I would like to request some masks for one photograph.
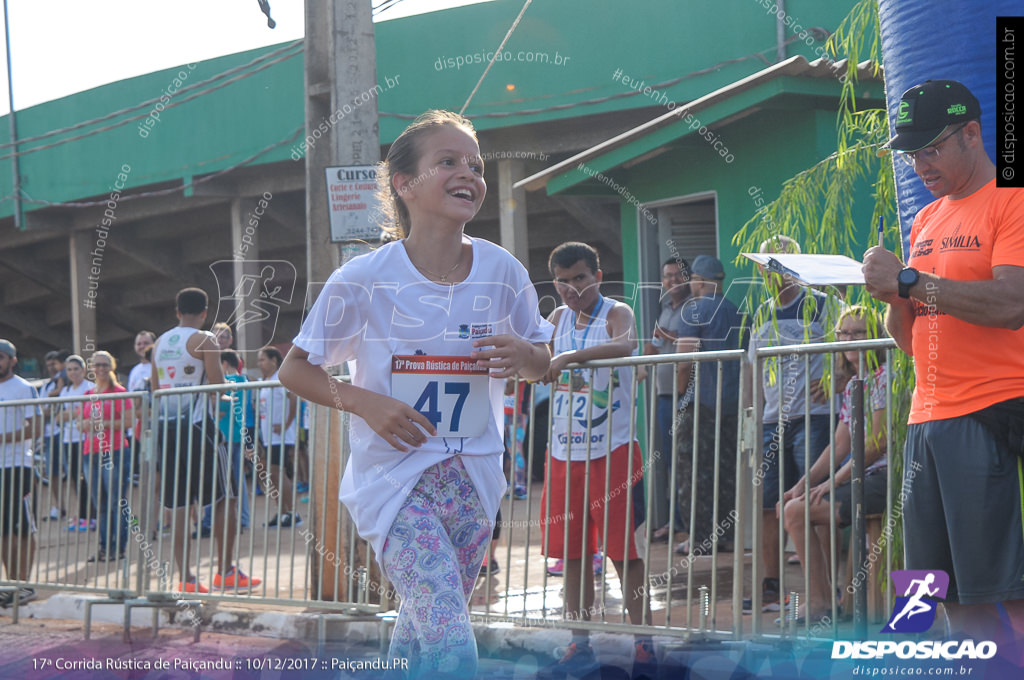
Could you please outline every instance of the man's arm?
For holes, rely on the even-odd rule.
[[[910,289],[910,295],[928,305],[934,304],[937,310],[976,325],[1016,330],[1024,326],[1024,276],[1024,266],[1001,265],[992,268],[992,279],[977,281],[959,281],[942,278],[928,272],[920,272],[919,282]]]
[[[220,350],[214,335],[207,331],[200,331],[189,338],[188,352],[194,357],[203,361],[208,384],[221,384],[225,382],[220,361]]]
[[[548,383],[556,380],[563,369],[570,363],[580,363],[593,360],[631,356],[637,345],[637,337],[632,309],[626,304],[616,302],[606,317],[606,325],[610,339],[607,343],[561,353],[552,359],[545,379]],[[558,323],[554,313],[552,317]]]
[[[929,272],[919,271],[919,281],[909,289],[910,296],[929,306],[933,305],[937,311],[976,325],[1017,330],[1024,325],[1024,297],[1019,292],[1024,289],[1024,266],[1001,265],[992,267],[992,278],[987,280],[959,281],[943,278]],[[908,308],[896,313],[890,330],[903,331],[907,320],[913,318],[909,302],[898,296],[897,276],[904,265],[894,254],[876,245],[865,252],[863,269],[867,290],[873,296],[894,306],[902,304]],[[903,349],[903,345],[896,333],[892,334]],[[887,318],[887,329],[891,322]]]
[[[898,297],[898,301],[890,303],[885,320],[886,329],[891,337],[895,340],[899,348],[909,356],[913,356],[912,339],[912,330],[914,319],[914,310],[913,303]]]

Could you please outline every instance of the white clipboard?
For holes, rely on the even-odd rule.
[[[745,257],[765,267],[771,272],[788,275],[805,285],[819,286],[830,285],[863,285],[865,282],[862,270],[862,263],[844,255],[828,254],[811,254],[777,253],[764,254],[756,253],[740,253]]]

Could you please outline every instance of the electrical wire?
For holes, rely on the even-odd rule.
[[[404,0],[384,0],[372,8],[372,14],[375,16],[379,14],[392,8],[402,2]]]
[[[532,115],[554,111],[566,110],[582,106],[594,105],[620,99],[643,95],[643,91],[631,90],[626,92],[618,93],[576,102],[518,111],[481,113],[467,116],[472,119],[499,118]],[[688,73],[684,75],[648,86],[653,90],[666,89],[686,80],[717,71],[722,67],[752,59],[758,59],[768,65],[773,64],[763,55],[767,51],[775,49],[774,45],[770,48],[741,57],[725,60],[709,67]],[[419,114],[406,114],[380,111],[378,116],[404,120],[414,120]],[[570,94],[569,91],[546,96],[555,97]]]
[[[122,202],[127,201],[182,192],[250,164],[256,160],[274,149],[288,144],[295,140],[305,131],[305,126],[298,128],[287,138],[267,146],[234,165],[179,186],[135,194],[122,195],[118,200]],[[53,202],[42,199],[33,199],[22,190],[23,200],[30,203],[51,207],[65,207],[78,208],[95,207],[107,205],[108,199],[85,202]],[[12,195],[0,200],[1,202],[14,196]]]
[[[71,142],[76,141],[120,127],[134,121],[149,117],[150,112],[146,111],[140,114],[94,130],[76,136],[65,138],[49,144],[20,150],[6,155],[0,156],[0,160],[6,159],[16,155],[20,156],[62,145]],[[261,65],[251,71],[235,76],[214,87],[195,93],[190,96],[173,101],[164,106],[164,110],[166,110],[180,106],[200,97],[224,88],[231,84],[249,77],[278,63],[292,58],[303,53],[300,51],[285,55]]]
[[[519,24],[525,12],[532,2],[532,0],[526,0],[518,15],[498,47],[495,51],[490,61],[464,104],[459,111],[460,115],[463,114],[483,82],[491,68],[514,31]]]
[[[51,136],[67,133],[129,113],[146,108],[160,101],[163,95],[140,103],[96,118],[80,122],[70,126],[54,130],[31,137],[21,138],[16,142],[18,146],[28,143],[45,139]],[[260,56],[245,64],[229,69],[207,79],[184,86],[175,92],[175,96],[203,87],[265,61],[290,50],[303,47],[303,39],[298,39],[272,52]],[[0,149],[12,148],[16,143],[5,143],[0,145]],[[296,56],[302,53],[300,48],[296,53],[287,57]]]

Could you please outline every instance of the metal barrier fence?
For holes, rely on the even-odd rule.
[[[594,375],[613,369],[631,377],[628,402],[595,409],[599,396],[535,385],[529,399],[522,447],[528,491],[522,500],[507,497],[501,506],[499,547],[493,552],[500,571],[486,568],[473,596],[470,616],[484,624],[551,627],[735,639],[751,635],[824,635],[822,627],[765,624],[759,612],[746,620],[740,612],[745,595],[751,595],[754,612],[760,611],[760,579],[765,567],[760,557],[762,428],[760,408],[744,408],[745,391],[739,388],[735,422],[728,417],[726,375],[739,365],[739,387],[752,383],[754,404],[761,402],[761,362],[783,355],[809,363],[811,355],[855,350],[861,352],[894,348],[890,339],[759,349],[756,368],[747,363],[745,350],[635,357],[591,362],[574,367]],[[167,601],[242,601],[312,608],[354,616],[372,616],[395,608],[396,597],[337,499],[337,481],[349,457],[346,414],[289,398],[277,381],[260,381],[131,393],[1,403],[0,410],[38,407],[52,424],[87,405],[119,400],[131,404],[138,417],[120,421],[114,438],[135,424],[135,436],[121,461],[106,457],[111,470],[123,461],[129,482],[98,499],[97,511],[106,517],[105,545],[98,530],[68,531],[64,521],[40,522],[33,568],[27,578],[5,578],[0,585],[99,593],[118,590],[123,598],[144,596]],[[550,518],[575,512],[568,499],[557,509],[543,493],[542,470],[551,467],[551,453],[543,444],[556,434],[554,400],[582,403],[586,441],[600,426],[601,412],[612,425],[627,418],[629,437],[642,442],[642,451],[627,450],[628,476],[612,479],[610,465],[594,478],[598,494],[582,500],[584,534],[595,528],[600,552],[594,602],[566,615],[563,581],[545,555],[555,537],[544,529]],[[692,361],[690,380],[698,385],[709,370],[717,377],[714,403],[672,415],[680,436],[671,436],[671,450],[661,451],[654,379],[638,379],[657,365]],[[634,535],[627,518],[611,516],[614,501],[630,509],[641,492],[648,500],[660,498],[659,485],[668,496],[669,543],[654,542],[654,503],[647,501],[636,535],[644,567],[619,574],[607,558],[611,527],[622,528],[625,543]],[[75,447],[49,439],[36,461],[35,504],[71,510],[83,492],[73,474],[62,477],[64,453]],[[690,542],[690,555],[681,557],[673,551],[672,532],[705,523],[704,540]],[[611,450],[608,436],[599,446],[585,446],[584,484]],[[833,583],[838,581],[839,540],[833,518],[828,541]],[[784,540],[780,541],[781,592],[786,593],[794,571],[786,572]],[[298,464],[308,452],[308,497],[301,493]],[[558,526],[564,546],[582,540],[564,522]],[[163,509],[195,495],[190,511]],[[242,408],[241,426],[220,428],[214,416],[236,422]],[[235,489],[235,501],[218,500],[224,484]],[[127,544],[110,543],[110,534],[127,530]],[[291,514],[292,526],[274,528],[272,520]],[[209,506],[211,533],[202,530],[203,506]],[[835,431],[837,407],[833,397],[829,408],[831,433]],[[587,603],[587,578],[581,578],[578,600]],[[110,561],[89,561],[104,546]],[[891,450],[892,405],[885,412]],[[252,403],[255,419],[245,421],[245,403]],[[819,456],[807,443],[805,463]],[[689,491],[680,494],[678,479],[689,480]],[[728,498],[728,476],[734,480],[734,498]],[[673,370],[673,391],[678,392],[680,374]],[[802,387],[806,398],[813,388],[808,377]],[[806,596],[808,572],[804,564],[802,590]],[[867,587],[863,578],[854,580],[855,591]],[[188,575],[209,592],[189,586]],[[786,428],[779,428],[780,445],[785,443]],[[725,552],[731,534],[735,552]],[[238,509],[248,505],[247,523]]]

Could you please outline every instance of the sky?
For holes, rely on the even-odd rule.
[[[271,30],[256,0],[177,0],[170,2],[155,0],[7,0],[14,88],[14,105],[17,110],[112,82],[166,68],[301,38],[304,31],[303,0],[270,0],[271,14],[277,25]],[[376,22],[489,0],[401,0],[375,17]],[[6,67],[0,67],[0,116],[9,112]],[[384,0],[373,0],[375,6]]]

